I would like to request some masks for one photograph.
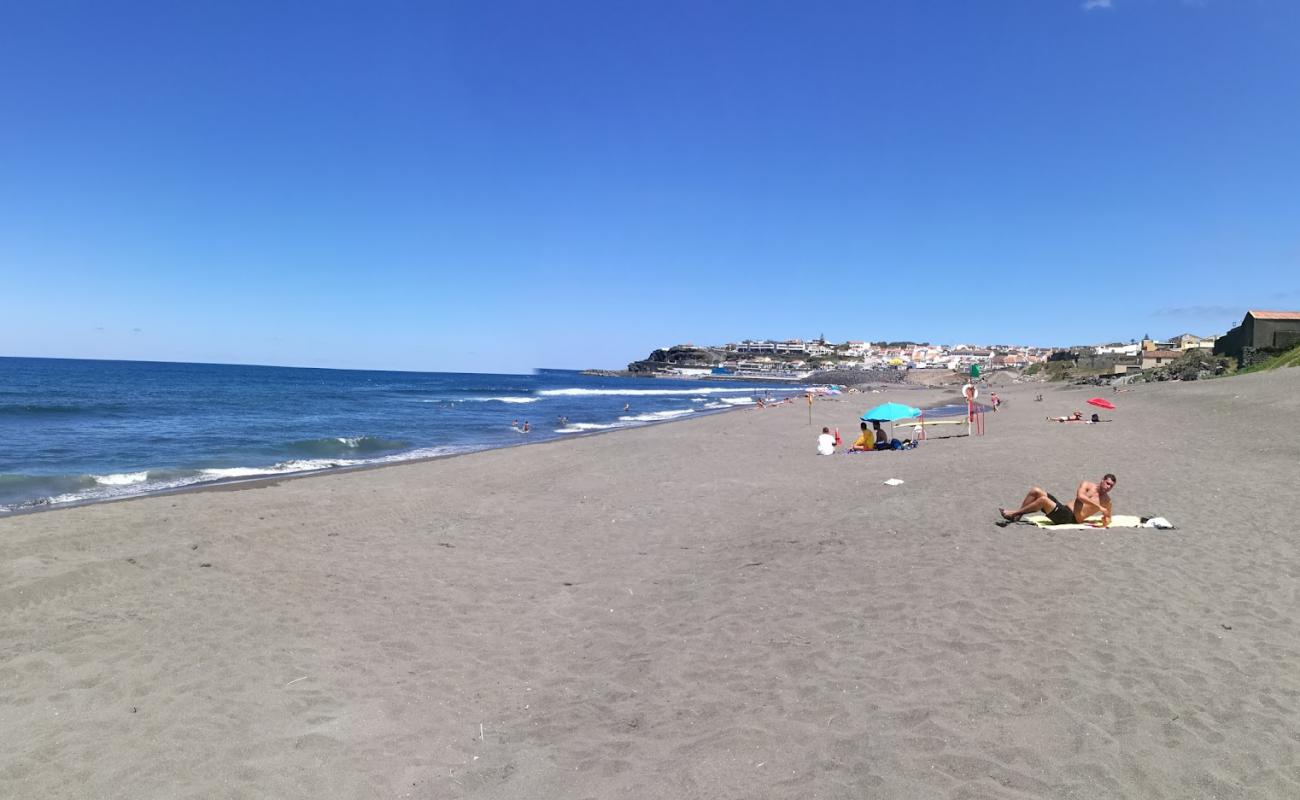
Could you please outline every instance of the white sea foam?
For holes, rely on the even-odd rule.
[[[753,397],[745,397],[743,398],[721,398],[720,403],[730,406],[748,405],[756,403]]]
[[[363,460],[349,459],[305,459],[282,462],[264,467],[241,467],[202,469],[199,474],[210,480],[260,476],[315,471],[342,466],[349,466],[367,463]]]
[[[627,422],[650,422],[667,420],[695,413],[692,409],[682,409],[680,410],[669,410],[626,416],[621,416],[617,419]]]
[[[710,402],[703,406],[704,409],[721,409],[733,407],[727,403],[721,402]]]
[[[718,388],[664,389],[596,389],[574,388],[543,390],[537,393],[542,396],[692,396],[727,393],[752,393],[754,388]]]
[[[461,447],[435,447],[423,448],[366,459],[310,459],[287,461],[267,466],[212,468],[184,474],[165,476],[167,472],[154,472],[155,477],[151,480],[148,471],[105,475],[90,475],[97,486],[80,492],[61,493],[34,501],[0,506],[0,512],[7,512],[31,506],[48,506],[109,499],[152,493],[217,482],[289,474],[317,472],[332,468],[398,462],[464,453],[487,449],[487,445]]]
[[[148,471],[142,471],[138,472],[110,474],[106,475],[93,475],[91,476],[96,483],[105,486],[120,486],[140,483],[146,481],[148,477]]]
[[[615,424],[577,423],[571,423],[565,427],[556,429],[556,433],[568,434],[625,427],[627,425]]]

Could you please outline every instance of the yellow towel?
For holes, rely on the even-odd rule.
[[[1039,512],[1022,516],[1021,521],[1030,523],[1042,528],[1049,528],[1055,530],[1073,530],[1096,529],[1101,528],[1102,515],[1098,514],[1089,517],[1085,523],[1063,524],[1054,524],[1044,515]],[[1113,515],[1110,528],[1138,528],[1143,527],[1143,520],[1140,516],[1118,515]]]

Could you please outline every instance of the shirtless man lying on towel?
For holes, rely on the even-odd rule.
[[[1068,506],[1049,493],[1038,487],[1033,487],[1026,496],[1021,507],[1013,511],[1000,508],[999,512],[1006,521],[1017,521],[1026,513],[1043,512],[1053,524],[1066,524],[1083,523],[1087,518],[1100,511],[1103,515],[1102,526],[1110,526],[1112,505],[1109,493],[1117,481],[1116,476],[1108,472],[1099,483],[1084,481],[1079,484],[1073,504]]]

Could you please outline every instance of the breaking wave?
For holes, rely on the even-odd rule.
[[[401,440],[391,440],[367,436],[356,437],[334,437],[294,441],[285,446],[285,450],[290,453],[323,458],[356,456],[396,451],[407,447],[408,443]]]
[[[541,396],[571,396],[575,397],[590,396],[625,396],[629,397],[644,396],[695,396],[712,394],[735,393],[751,393],[755,390],[751,388],[699,388],[677,389],[597,389],[573,388],[542,390],[536,393]]]
[[[695,413],[692,409],[680,409],[655,412],[626,416],[620,416],[618,420],[629,422],[651,422],[662,421],[676,418]]]
[[[96,483],[106,486],[120,486],[141,483],[147,480],[148,476],[148,471],[139,471],[141,472],[121,473],[102,475],[94,475],[90,476]]]

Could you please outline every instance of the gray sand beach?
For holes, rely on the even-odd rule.
[[[852,441],[859,413],[885,399],[924,405],[955,398],[952,390],[887,391],[815,402],[811,427],[804,402],[557,442],[370,470],[96,505],[0,519],[0,796],[16,798],[1079,798],[1293,798],[1300,795],[1300,545],[1294,536],[1299,455],[1300,369],[1213,381],[1149,385],[1115,396],[1107,425],[1064,425],[1043,418],[1081,408],[1096,388],[999,385],[1005,404],[982,437],[933,439],[914,451],[816,457],[814,433],[827,424]],[[1167,516],[1176,530],[1057,531],[997,524],[997,507],[1015,505],[1033,484],[1063,496],[1107,471],[1117,474],[1116,513]]]

